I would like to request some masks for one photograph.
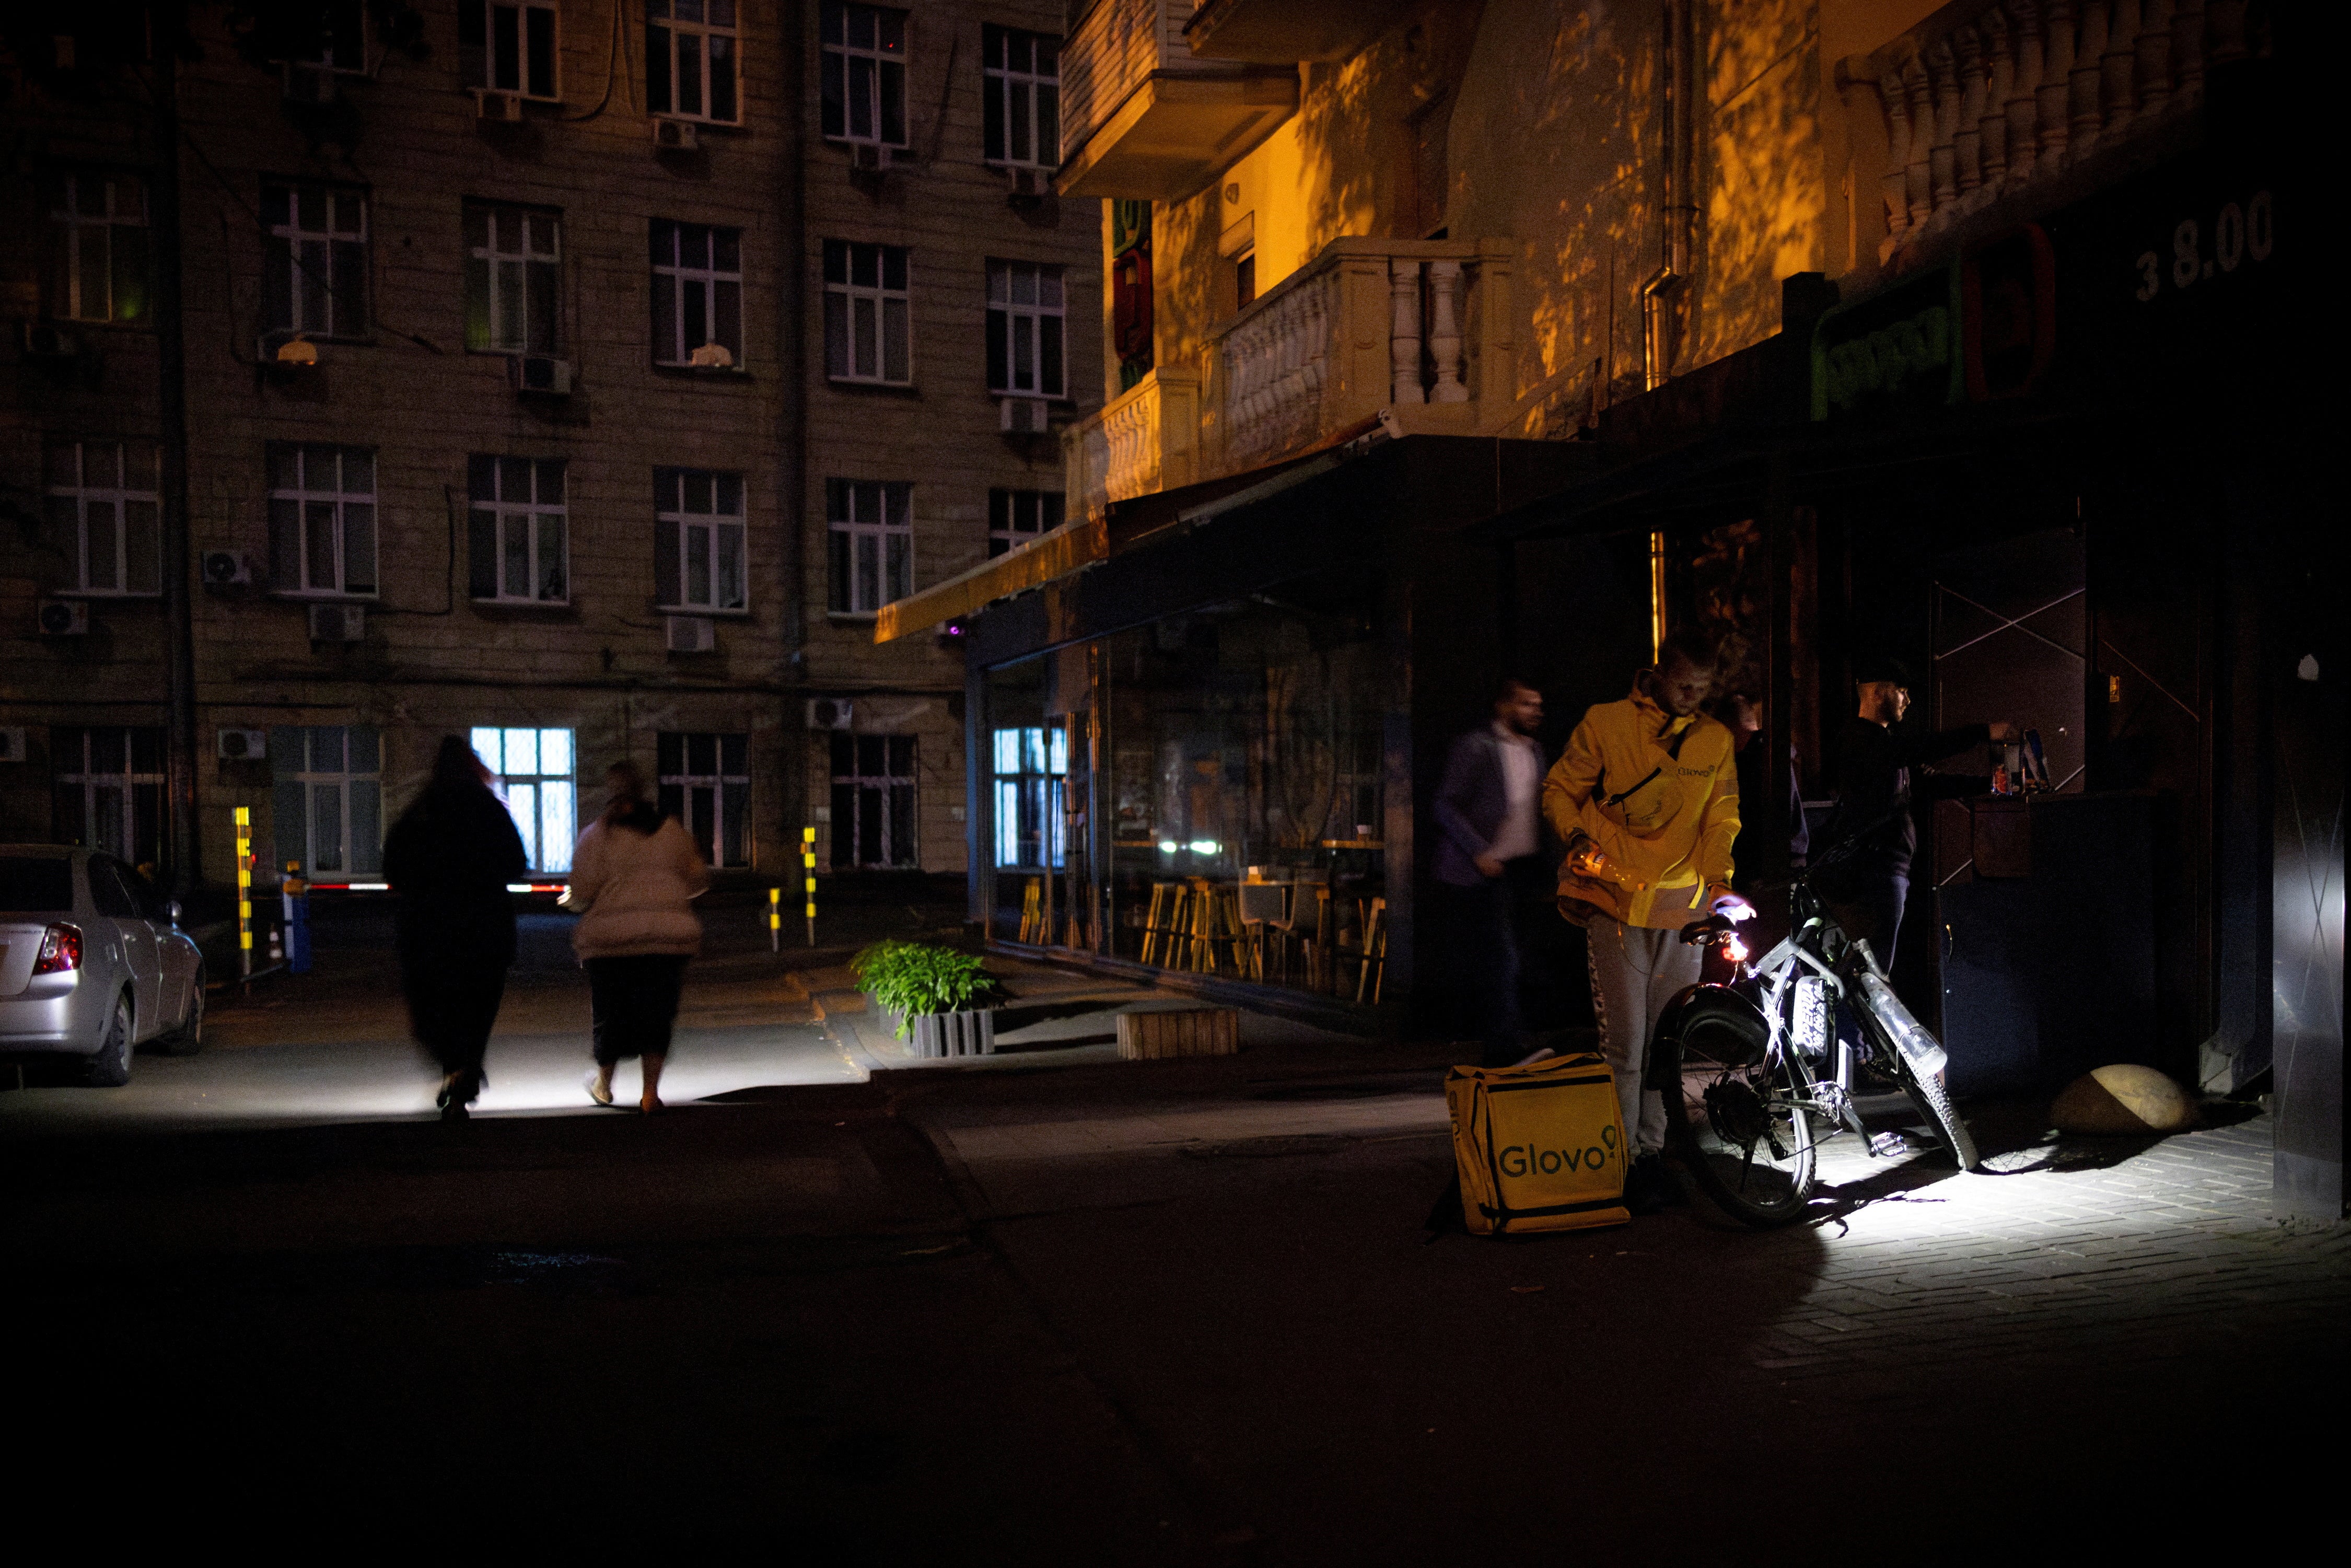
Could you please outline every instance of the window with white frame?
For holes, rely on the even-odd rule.
[[[911,484],[827,479],[829,541],[830,610],[841,613],[874,613],[884,604],[911,594],[913,540],[910,517]]]
[[[269,749],[274,788],[274,841],[279,870],[289,861],[298,862],[307,879],[381,875],[382,831],[380,731],[369,726],[343,727],[277,727],[270,731]]]
[[[909,254],[907,247],[827,239],[823,250],[827,375],[833,381],[901,384],[911,383]]]
[[[543,873],[569,873],[577,833],[574,732],[569,728],[478,727],[469,731],[472,748],[495,776],[494,787],[507,805],[523,843],[529,868]]]
[[[264,315],[270,332],[301,332],[316,337],[358,337],[367,331],[367,198],[355,188],[308,183],[270,183],[263,186],[263,216],[268,230],[264,267]]]
[[[1064,397],[1064,298],[1061,267],[1053,265],[993,260],[987,263],[987,340],[988,386],[992,393],[1049,398]]]
[[[993,163],[1046,168],[1057,166],[1060,137],[1058,60],[1059,38],[986,24],[983,27],[984,98],[983,133],[985,161]]]
[[[284,7],[285,24],[299,30],[288,57],[292,63],[348,74],[364,73],[366,66],[365,0],[315,0],[308,7]],[[308,30],[315,25],[315,35]]]
[[[281,592],[312,595],[373,596],[378,591],[376,506],[373,450],[365,447],[273,442],[268,447],[269,515],[273,586]]]
[[[54,796],[53,836],[57,841],[87,846],[139,867],[159,863],[165,841],[163,733],[160,727],[56,727],[50,731]]]
[[[905,12],[886,7],[827,0],[820,12],[821,67],[821,133],[826,139],[895,148],[907,147]]]
[[[469,87],[549,100],[559,98],[559,5],[552,0],[458,0],[459,62],[462,79]]]
[[[654,361],[657,364],[719,368],[739,365],[743,360],[741,231],[737,228],[654,220],[651,226]],[[725,351],[723,358],[708,350],[715,347]]]
[[[1064,497],[1063,492],[992,488],[989,493],[989,522],[988,554],[992,557],[1006,553],[1061,527],[1064,519]]]
[[[1068,770],[1068,735],[1064,727],[1021,727],[994,729],[991,738],[995,864],[1000,868],[1062,868],[1066,862],[1065,791]]]
[[[152,272],[144,183],[134,176],[107,172],[79,172],[60,175],[51,187],[51,214],[57,232],[50,308],[56,317],[84,321],[126,323],[145,320],[152,308]]]
[[[55,442],[47,447],[46,505],[54,545],[73,556],[73,590],[92,595],[152,595],[159,592],[160,510],[157,486],[157,449],[153,442]]]
[[[672,467],[656,471],[657,514],[656,593],[663,609],[685,612],[740,612],[747,607],[745,488],[741,474]]]
[[[568,528],[564,461],[475,455],[469,458],[469,592],[475,601],[517,603],[560,604],[568,602]]]
[[[695,839],[706,863],[714,867],[742,867],[751,864],[747,735],[664,732],[657,736],[658,810],[678,821]]]
[[[729,124],[738,121],[739,37],[737,29],[737,0],[646,0],[647,113]]]
[[[835,733],[831,736],[831,865],[836,870],[918,867],[916,741],[913,737]]]
[[[521,354],[552,354],[560,350],[560,217],[540,209],[468,203],[464,216],[466,245],[466,346],[470,350]]]

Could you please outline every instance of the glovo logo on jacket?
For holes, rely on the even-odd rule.
[[[1537,1174],[1546,1176],[1603,1169],[1610,1160],[1621,1158],[1617,1146],[1617,1130],[1610,1124],[1599,1128],[1600,1143],[1578,1149],[1541,1147],[1533,1144],[1507,1145],[1498,1153],[1497,1163],[1502,1174],[1515,1178]]]

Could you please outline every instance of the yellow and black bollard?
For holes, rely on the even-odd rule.
[[[804,876],[805,913],[807,930],[807,945],[812,948],[815,945],[816,900],[815,853],[816,829],[812,826],[805,826],[803,830],[803,848],[802,862]]]
[[[235,809],[240,979],[248,986],[252,973],[253,932],[252,927],[252,867],[250,808],[241,806]]]
[[[780,887],[771,886],[768,891],[767,923],[771,941],[771,952],[779,952],[780,937]]]

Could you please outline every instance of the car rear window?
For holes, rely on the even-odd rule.
[[[0,914],[70,914],[73,907],[71,861],[62,857],[0,857]]]

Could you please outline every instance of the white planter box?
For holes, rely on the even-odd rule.
[[[913,1019],[912,1043],[914,1054],[921,1058],[946,1058],[991,1054],[995,1044],[993,1010],[980,1009],[936,1015],[922,1015]]]

